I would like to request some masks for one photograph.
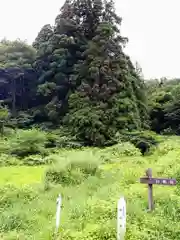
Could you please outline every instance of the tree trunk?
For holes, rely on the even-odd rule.
[[[12,116],[15,117],[16,115],[16,79],[14,78],[12,78],[11,88],[12,100]]]

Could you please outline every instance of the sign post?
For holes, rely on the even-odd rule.
[[[60,223],[61,210],[62,198],[60,194],[59,195],[57,199],[57,204],[56,219],[56,233],[57,233],[59,229]]]
[[[121,197],[118,201],[117,212],[117,240],[123,240],[125,235],[126,229],[126,202],[124,198],[125,197]]]
[[[151,212],[154,208],[153,191],[153,186],[154,184],[159,185],[164,185],[175,186],[176,184],[176,179],[162,178],[153,178],[152,175],[152,168],[151,170],[150,168],[146,170],[146,177],[140,178],[140,183],[147,184],[148,186],[148,201],[149,209]]]

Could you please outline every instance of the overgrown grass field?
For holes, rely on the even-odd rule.
[[[21,186],[26,185],[40,183],[42,182],[42,178],[45,168],[44,166],[39,167],[35,166],[12,166],[8,167],[1,167],[0,170],[0,186],[6,185],[8,184],[21,187]]]
[[[116,240],[116,223],[117,201],[120,196],[124,195],[127,201],[127,229],[126,240],[180,240],[180,188],[179,183],[176,187],[162,186],[154,186],[155,211],[151,213],[147,212],[147,186],[139,183],[139,178],[143,176],[145,171],[148,167],[152,167],[154,176],[161,177],[173,177],[180,181],[180,140],[174,137],[163,141],[151,155],[143,157],[135,147],[128,143],[119,144],[105,149],[89,148],[78,150],[60,150],[50,155],[53,160],[51,166],[40,166],[36,167],[26,166],[0,167],[0,239],[14,240],[18,239],[22,240],[26,239],[49,240],[47,239],[82,240]],[[61,226],[57,235],[54,234],[55,226],[56,198],[60,192],[63,197],[63,202],[61,220]]]

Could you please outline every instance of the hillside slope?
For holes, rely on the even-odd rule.
[[[92,159],[99,163],[98,173],[87,178],[79,184],[52,184],[44,180],[43,168],[39,166],[39,171],[33,167],[26,168],[22,166],[14,167],[0,168],[0,210],[1,214],[0,221],[0,233],[1,239],[15,240],[16,239],[34,239],[41,240],[54,239],[95,240],[116,239],[116,211],[117,201],[120,195],[124,195],[127,200],[127,230],[126,239],[131,240],[180,240],[180,189],[179,185],[172,187],[154,186],[154,193],[156,210],[152,213],[147,213],[147,187],[139,183],[139,178],[144,175],[145,170],[149,167],[152,167],[154,176],[172,177],[180,179],[180,139],[174,137],[166,140],[161,143],[156,151],[151,155],[143,158],[138,151],[131,145],[127,143],[104,149],[93,149],[88,148],[83,150],[62,150],[51,156],[55,159],[70,161],[75,162],[80,160],[91,162]],[[63,203],[61,221],[62,225],[58,236],[54,236],[56,203],[56,197],[60,192],[63,197]],[[28,177],[24,177],[24,185],[22,180],[23,171],[26,175],[28,170]],[[78,169],[71,177],[79,177]],[[41,177],[36,174],[42,174],[42,182],[37,183]],[[8,179],[13,179],[8,181],[8,186],[6,183]],[[33,173],[34,175],[34,184],[33,181]],[[7,178],[5,182],[3,178]]]

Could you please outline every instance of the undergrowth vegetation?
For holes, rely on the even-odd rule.
[[[75,137],[63,136],[64,133],[59,132],[55,131],[50,133],[36,128],[33,128],[28,130],[19,130],[13,131],[6,136],[0,139],[0,166],[19,165],[42,165],[52,163],[55,161],[56,155],[55,153],[61,151],[58,149],[85,149],[85,145],[84,145],[76,140]],[[114,138],[114,144],[115,144],[103,151],[107,151],[114,152],[117,156],[117,154],[130,156],[136,154],[140,154],[139,149],[142,154],[146,154],[156,146],[160,141],[159,137],[155,134],[151,132],[145,131],[147,132],[137,132],[125,133],[118,135]]]
[[[131,240],[179,240],[180,232],[179,222],[180,218],[179,210],[180,194],[180,186],[171,187],[155,186],[154,191],[155,205],[156,207],[153,213],[147,213],[147,187],[139,183],[139,178],[143,176],[147,167],[152,167],[154,176],[174,178],[180,179],[180,168],[179,149],[180,139],[176,137],[158,138],[159,144],[154,151],[142,157],[141,151],[131,143],[127,142],[120,142],[116,145],[104,148],[89,148],[85,147],[77,149],[69,148],[56,148],[52,150],[44,148],[49,152],[43,158],[49,165],[35,167],[22,165],[5,167],[0,167],[0,209],[1,213],[0,224],[0,235],[2,240],[29,239],[36,239],[93,240],[116,240],[116,215],[117,201],[120,195],[124,195],[127,201],[127,230],[126,239]],[[57,235],[54,234],[55,226],[56,198],[61,192],[63,200],[61,219],[61,226]],[[10,159],[21,161],[32,156],[25,157],[12,155]],[[44,150],[41,155],[33,155],[40,157],[44,156]]]
[[[83,181],[90,176],[94,176],[100,173],[98,167],[99,163],[94,159],[86,159],[82,158],[76,159],[78,158],[73,159],[73,157],[71,160],[67,159],[64,161],[62,161],[66,159],[60,159],[62,160],[57,164],[49,168],[46,173],[45,180],[54,183],[58,183],[62,185],[70,185],[79,184]],[[85,158],[85,153],[84,156]]]

